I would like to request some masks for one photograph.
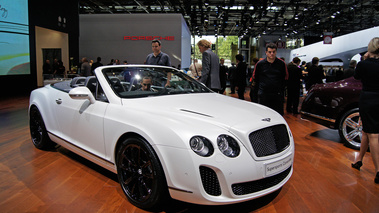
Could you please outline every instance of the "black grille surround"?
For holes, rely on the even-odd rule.
[[[287,177],[291,170],[292,166],[277,175],[254,181],[242,183],[232,184],[232,190],[235,195],[243,195],[258,192],[274,186],[278,184],[282,181]]]
[[[216,172],[212,169],[204,166],[200,166],[200,173],[203,186],[204,190],[210,195],[217,196],[221,195],[221,189]]]
[[[256,157],[262,157],[272,155],[280,152],[286,149],[290,145],[290,141],[288,133],[287,128],[284,124],[280,124],[261,129],[256,131],[249,134],[249,140],[255,153]]]

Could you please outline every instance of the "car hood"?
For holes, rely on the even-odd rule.
[[[316,90],[331,89],[336,89],[340,88],[345,89],[343,88],[352,89],[361,90],[362,85],[360,80],[355,79],[354,77],[349,77],[351,78],[344,79],[336,82],[332,82],[323,84],[317,84],[312,87],[312,90]]]
[[[184,122],[195,119],[199,121],[207,122],[228,129],[237,129],[241,131],[245,130],[248,131],[255,127],[263,127],[262,123],[266,126],[285,122],[282,116],[269,108],[255,103],[241,100],[231,97],[214,93],[202,93],[200,94],[195,94],[173,95],[153,97],[134,99],[123,99],[123,105],[128,105],[137,108],[133,109],[138,111],[142,110],[148,113],[159,114],[164,117],[170,119],[182,120]]]

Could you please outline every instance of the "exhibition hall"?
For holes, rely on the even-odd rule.
[[[160,0],[74,0],[62,1],[0,0],[0,87],[2,91],[0,98],[0,212],[184,212],[356,212],[373,213],[379,210],[379,66],[379,2],[374,0]]]

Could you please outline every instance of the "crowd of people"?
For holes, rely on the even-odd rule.
[[[197,80],[203,83],[213,91],[225,95],[228,82],[230,87],[230,94],[238,93],[238,98],[244,100],[246,87],[250,89],[250,101],[262,104],[275,110],[282,115],[284,114],[284,106],[285,96],[287,96],[286,111],[290,113],[298,114],[299,100],[304,90],[308,90],[315,84],[325,83],[326,73],[322,65],[319,65],[319,58],[314,57],[311,62],[307,63],[296,57],[290,63],[286,64],[283,58],[276,57],[277,51],[277,46],[273,43],[267,44],[265,53],[267,57],[259,61],[257,57],[252,60],[250,65],[246,63],[244,57],[240,54],[236,54],[234,62],[230,67],[226,66],[224,58],[219,58],[211,49],[211,44],[208,40],[202,39],[197,43],[200,53],[202,54],[201,63],[195,57],[192,61],[187,74]],[[151,45],[152,49],[152,53],[148,54],[144,63],[150,65],[172,66],[170,56],[161,50],[162,45],[160,40],[152,40]],[[101,57],[97,57],[96,62],[83,57],[79,66],[81,76],[87,76],[94,75],[94,71],[97,67],[102,66]],[[65,68],[62,61],[55,59],[52,67],[47,59],[42,69],[44,74],[51,74],[55,77],[65,77]],[[350,77],[354,74],[354,70],[357,62],[352,60],[348,69],[342,72],[335,72],[336,76],[335,80],[339,80]],[[113,59],[106,65],[120,65],[121,63],[119,59]],[[170,73],[168,73],[166,86],[169,86],[171,77]],[[125,59],[122,64],[128,64]]]
[[[273,43],[266,45],[266,58],[259,60],[255,58],[252,60],[250,65],[246,63],[244,57],[240,54],[236,54],[234,62],[230,67],[226,66],[224,58],[219,58],[211,49],[211,43],[207,40],[203,39],[196,43],[202,56],[200,64],[198,59],[194,58],[186,74],[203,83],[213,91],[221,94],[225,94],[228,83],[230,87],[230,94],[238,93],[238,98],[244,100],[246,87],[250,89],[250,101],[262,104],[275,110],[282,115],[284,114],[284,107],[285,96],[287,96],[286,112],[291,113],[298,114],[299,99],[304,90],[309,90],[315,84],[319,84],[325,82],[326,75],[324,69],[319,63],[319,58],[314,57],[311,62],[307,63],[296,57],[290,63],[286,64],[283,58],[276,57],[277,51],[277,46]],[[143,64],[154,65],[171,66],[171,60],[168,54],[161,51],[162,45],[160,40],[152,40],[151,45],[152,49],[152,53],[148,54]],[[96,68],[103,65],[101,57],[97,57],[96,62],[83,57],[79,66],[79,74],[84,77],[93,75]],[[48,59],[43,66],[43,74],[50,74],[54,77],[61,78],[65,76],[65,68],[62,61],[55,59],[52,66]],[[357,62],[353,59],[350,63],[350,67],[338,75],[338,80],[352,76]],[[112,59],[107,65],[121,65],[120,59]],[[171,77],[170,73],[168,73],[166,86],[169,86]],[[123,60],[123,64],[127,64],[127,60]]]

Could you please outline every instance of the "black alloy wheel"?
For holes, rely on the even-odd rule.
[[[134,138],[129,138],[122,142],[118,150],[117,157],[117,173],[120,184],[129,201],[134,205],[145,210],[158,210],[168,199],[168,190],[166,181],[162,167],[158,158],[155,152],[147,142],[141,138],[136,137]]]
[[[29,119],[29,124],[32,141],[35,147],[42,150],[50,149],[51,148],[53,143],[48,136],[44,121],[37,107],[33,106],[30,110]]]
[[[358,108],[354,108],[346,112],[342,117],[340,122],[338,131],[345,145],[346,146],[354,149],[359,150],[361,145],[362,131],[362,124]]]

